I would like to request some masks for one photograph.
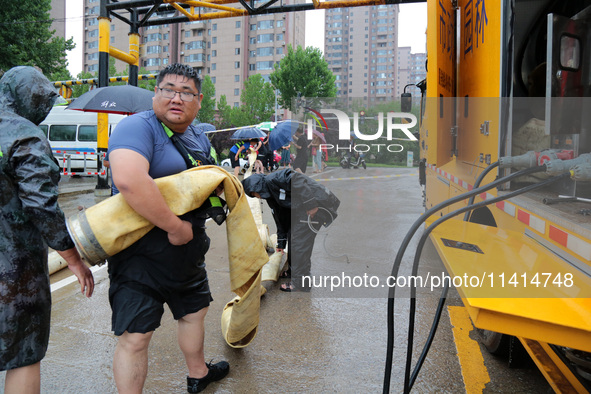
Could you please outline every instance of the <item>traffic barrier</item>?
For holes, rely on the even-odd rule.
[[[104,167],[101,172],[95,171],[86,171],[86,165],[87,155],[100,155],[103,161],[107,153],[103,152],[87,152],[67,150],[52,150],[52,154],[62,154],[62,166],[63,170],[62,175],[66,175],[70,176],[77,175],[106,175],[106,170]],[[84,159],[83,160],[84,162],[83,171],[79,172],[75,172],[71,171],[71,155],[75,155],[83,155]]]

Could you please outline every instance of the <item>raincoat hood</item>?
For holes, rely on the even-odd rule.
[[[271,194],[268,187],[265,176],[260,174],[253,174],[242,181],[245,193],[249,196],[251,196],[251,193],[254,192],[259,193],[262,199],[267,199],[271,197]]]
[[[35,68],[27,66],[19,66],[13,68],[6,72],[0,80],[0,106],[3,110],[10,111],[38,125],[47,117],[58,95],[53,86],[45,76]]]

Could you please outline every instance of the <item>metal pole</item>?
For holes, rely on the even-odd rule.
[[[110,21],[109,14],[107,10],[107,0],[100,0],[99,27],[99,67],[98,84],[99,88],[108,86],[109,74],[109,58],[110,36]],[[102,162],[100,153],[106,153],[108,145],[108,114],[104,113],[97,113],[97,152],[98,150],[97,161],[97,185],[95,189],[95,197],[110,196],[110,188],[107,175],[100,175],[102,171]]]

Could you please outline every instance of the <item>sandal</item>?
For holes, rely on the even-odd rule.
[[[290,282],[286,282],[288,283],[281,284],[279,289],[282,291],[287,292],[309,292],[312,290],[311,289],[307,287],[305,288],[297,288]]]
[[[295,286],[290,282],[282,284],[281,284],[279,289],[282,291],[287,292],[291,292],[296,291]]]
[[[288,269],[280,273],[279,278],[287,278],[287,279],[291,278],[291,268],[288,268]]]

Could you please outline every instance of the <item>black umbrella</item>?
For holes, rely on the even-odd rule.
[[[82,95],[74,100],[66,109],[71,109],[89,112],[110,113],[128,115],[139,112],[152,109],[152,99],[154,95],[154,91],[152,91],[130,85],[122,85],[120,86],[111,86],[94,89]]]
[[[258,138],[263,138],[267,136],[265,132],[260,129],[256,127],[245,127],[247,128],[242,128],[237,130],[231,137],[230,139],[235,139],[242,140]]]

